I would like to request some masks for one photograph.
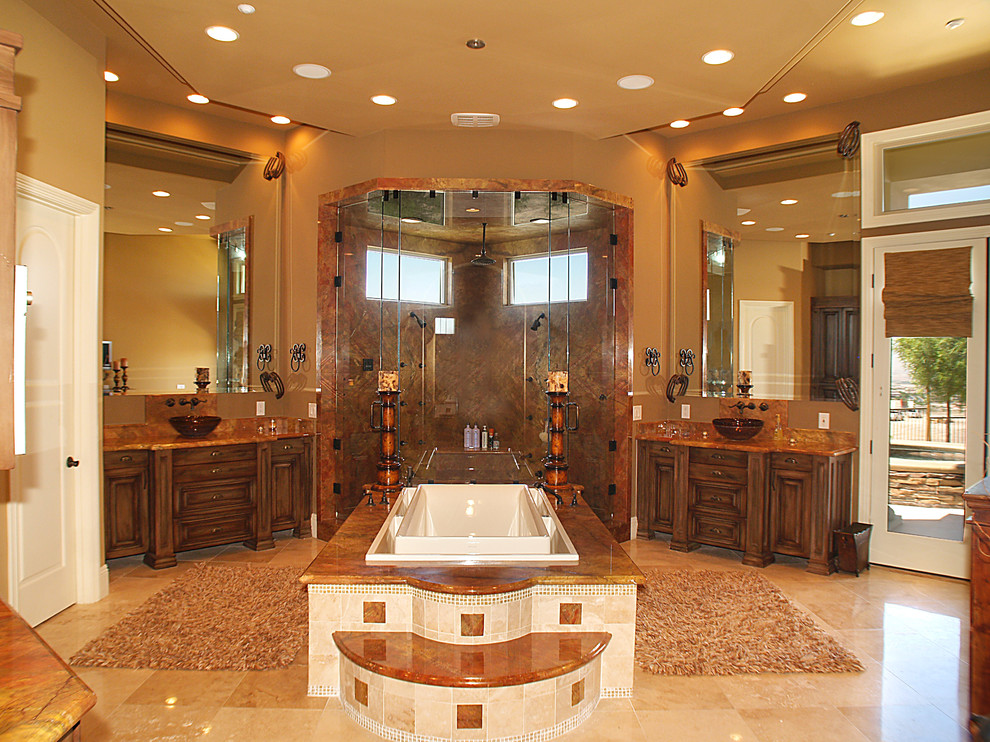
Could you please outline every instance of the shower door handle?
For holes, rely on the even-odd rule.
[[[569,431],[577,431],[579,427],[579,411],[580,409],[578,404],[573,402],[565,404],[565,428]],[[575,411],[575,418],[573,427],[570,423],[570,410],[572,407]]]
[[[383,403],[379,400],[371,402],[371,418],[370,423],[371,431],[375,432],[379,432],[383,430]],[[379,410],[378,424],[375,423],[375,412],[376,406]]]

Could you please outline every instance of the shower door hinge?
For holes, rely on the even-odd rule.
[[[337,275],[335,276],[334,277],[334,282],[333,280],[334,287],[342,287],[343,283],[343,278],[341,275]]]
[[[613,452],[617,450],[617,441],[615,440],[610,440],[608,444],[608,450]]]
[[[342,450],[342,439],[338,438],[334,438],[332,444],[333,450]]]
[[[609,279],[609,285],[610,289],[617,289],[618,287],[618,283],[617,278],[614,278],[614,277]]]
[[[608,487],[608,495],[611,496],[617,495],[616,494],[617,489],[615,484],[611,483]]]
[[[875,274],[871,274],[871,288],[875,288]]]
[[[432,188],[429,192],[429,198],[433,199],[436,198],[436,190],[432,190]]]
[[[568,200],[568,196],[567,192],[562,192],[561,197],[562,203],[567,203]]]
[[[334,241],[337,243],[341,243],[343,240],[343,235],[342,231],[336,231],[334,234]]]
[[[341,484],[337,482],[334,482],[332,488],[333,494],[341,494]]]
[[[869,451],[872,456],[873,450],[873,442],[871,439],[870,443],[870,447]]]
[[[612,233],[609,237],[609,244],[614,246],[618,244],[618,236],[616,233]]]
[[[874,354],[871,353],[871,368],[875,367],[874,366]]]

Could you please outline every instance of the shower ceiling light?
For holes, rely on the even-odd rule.
[[[621,88],[631,90],[645,89],[653,85],[655,81],[652,77],[640,74],[635,74],[622,77],[617,81],[617,85]]]
[[[154,196],[158,197],[163,198],[169,197],[171,195],[169,192],[162,190],[156,190],[152,192]]]
[[[195,219],[200,220],[209,220],[211,217],[207,215],[200,214],[196,215],[195,214]]]
[[[742,115],[744,112],[743,108],[736,107],[732,107],[726,109],[722,112],[724,116],[731,117]]]
[[[574,99],[570,98],[560,98],[553,101],[552,104],[555,108],[562,109],[568,109],[576,107],[578,105],[578,101]]]
[[[223,42],[233,42],[239,38],[239,34],[234,29],[224,26],[209,26],[205,30],[206,34],[212,39]]]
[[[703,54],[702,59],[706,64],[713,65],[721,65],[733,59],[734,55],[732,51],[724,49],[716,49]]]
[[[171,228],[165,227],[160,227],[159,226],[158,231],[165,233],[169,233],[173,231]]]
[[[861,27],[871,25],[879,21],[884,17],[884,13],[880,11],[866,11],[854,16],[850,21],[852,25]]]
[[[246,3],[241,4],[237,5],[237,10],[241,13],[247,15],[253,14],[256,10],[254,6],[250,4]]]
[[[197,93],[187,95],[187,100],[193,103],[198,104],[207,104],[211,101],[207,97]]]
[[[394,105],[397,101],[393,96],[387,95],[375,95],[370,99],[376,104],[382,106],[389,106]]]
[[[757,223],[753,220],[745,220],[741,222],[742,225],[747,226],[752,226],[756,224]]]
[[[119,80],[119,76],[116,74],[108,70],[104,71],[104,78],[106,82],[115,82]]]
[[[270,120],[274,123],[280,125],[286,125],[291,123],[291,119],[283,115],[276,115],[272,116]]]
[[[323,79],[331,75],[331,70],[322,65],[311,63],[303,63],[293,66],[293,72],[298,76],[309,79]]]
[[[804,233],[798,233],[800,234],[795,234],[795,238],[799,239],[803,239],[811,237],[810,236],[810,234]]]
[[[806,94],[799,92],[795,92],[787,94],[783,97],[783,101],[787,103],[795,103],[800,102],[806,99]]]
[[[798,203],[797,199],[784,199],[779,202],[783,205],[792,205]]]
[[[684,128],[690,125],[689,121],[681,119],[682,120],[676,120],[670,123],[670,127],[675,129]]]

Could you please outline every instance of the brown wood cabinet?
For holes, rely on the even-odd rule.
[[[837,378],[852,378],[858,381],[860,361],[860,298],[856,296],[840,296],[836,297],[812,297],[811,302],[811,400],[839,400],[836,384]]]
[[[985,479],[969,488],[964,496],[965,502],[972,512],[969,522],[972,529],[971,539],[970,618],[970,713],[990,718],[990,477]]]
[[[851,455],[819,455],[692,446],[686,441],[657,442],[639,440],[638,493],[639,536],[649,538],[656,532],[671,532],[671,550],[687,552],[703,544],[741,550],[744,564],[762,567],[772,562],[776,553],[808,558],[808,572],[827,574],[835,570],[835,551],[831,532],[849,523],[851,503]]]
[[[106,558],[145,553],[145,562],[156,569],[175,565],[177,552],[243,541],[249,548],[260,550],[274,547],[273,531],[292,529],[295,537],[308,537],[312,482],[311,472],[312,437],[282,438],[255,443],[108,452],[104,454]]]

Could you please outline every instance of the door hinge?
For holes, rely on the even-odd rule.
[[[341,243],[343,240],[343,232],[341,231],[336,231],[334,234],[334,241],[337,243]]]
[[[617,278],[610,278],[609,281],[609,285],[610,289],[617,289],[618,287],[618,283]]]
[[[332,488],[333,494],[341,494],[341,484],[336,482],[334,482]]]
[[[611,483],[608,487],[608,495],[611,496],[617,495],[616,494],[617,489],[615,484]]]
[[[873,442],[871,439],[869,448],[869,452],[872,456],[873,450]]]
[[[617,441],[615,440],[610,440],[608,446],[608,450],[611,451],[616,451],[617,449]]]
[[[342,450],[342,439],[338,438],[334,438],[332,444],[333,450]]]
[[[875,288],[875,274],[871,274],[871,288]]]
[[[615,233],[611,233],[609,236],[609,244],[614,246],[619,244],[618,243],[618,235]]]
[[[874,366],[874,354],[871,353],[871,368],[875,367]]]
[[[340,275],[335,275],[333,283],[334,287],[342,287],[343,283],[343,277]]]

